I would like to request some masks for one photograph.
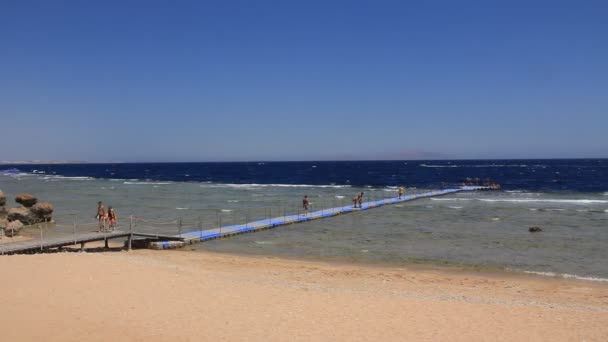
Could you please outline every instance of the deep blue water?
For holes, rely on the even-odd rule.
[[[504,189],[513,189],[552,191],[595,192],[608,191],[608,159],[529,160],[522,160],[382,161],[337,161],[295,162],[218,162],[196,163],[139,163],[93,164],[13,165],[3,165],[2,169],[14,167],[23,172],[40,172],[71,177],[89,177],[111,179],[134,179],[168,181],[180,181],[249,184],[302,184],[321,185],[328,184],[362,186],[384,186],[405,185],[409,187],[439,187],[441,182],[458,183],[467,177],[484,179],[489,178],[502,184]]]

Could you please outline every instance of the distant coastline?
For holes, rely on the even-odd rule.
[[[53,160],[47,161],[49,160],[39,160],[17,161],[6,161],[2,160],[4,161],[0,161],[0,165],[26,165],[47,164],[88,164],[88,162],[82,161],[65,161],[61,160],[59,161]]]

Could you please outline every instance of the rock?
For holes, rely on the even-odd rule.
[[[18,235],[20,231],[23,227],[24,226],[22,222],[18,220],[16,220],[8,223],[7,227],[5,229],[5,235],[8,237],[12,237]]]
[[[544,230],[540,227],[538,227],[534,226],[536,227],[531,227],[529,228],[529,232],[541,232]]]
[[[7,219],[2,218],[1,220],[0,218],[0,229],[2,229],[6,228],[9,222]]]
[[[35,216],[37,220],[37,222],[47,222],[51,221],[54,208],[53,205],[48,202],[44,201],[46,202],[40,202],[34,205],[30,208],[30,210]]]
[[[20,207],[16,208],[11,208],[8,212],[8,219],[10,222],[19,220],[22,223],[28,225],[33,224],[37,222],[36,216],[32,213],[30,209],[25,207]]]
[[[4,207],[6,204],[6,197],[2,191],[0,191],[0,207]]]
[[[24,193],[16,196],[15,201],[20,204],[21,204],[25,207],[30,207],[37,203],[37,198],[29,194]]]

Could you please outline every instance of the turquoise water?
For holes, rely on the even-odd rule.
[[[193,250],[209,250],[219,252],[399,264],[417,262],[496,267],[527,271],[563,273],[586,277],[608,278],[608,228],[608,194],[601,192],[541,192],[514,190],[491,192],[464,192],[438,198],[424,199],[353,213],[195,245]],[[128,180],[53,176],[28,174],[16,176],[0,176],[0,188],[9,197],[9,206],[15,205],[12,199],[17,193],[26,192],[34,194],[41,200],[51,201],[56,207],[55,224],[44,230],[45,236],[73,234],[75,219],[77,231],[94,230],[96,205],[98,199],[117,208],[122,229],[128,229],[130,215],[137,217],[135,230],[170,234],[210,228],[299,212],[303,194],[310,195],[313,209],[347,205],[354,194],[364,190],[368,199],[395,197],[395,187],[356,187],[345,185],[318,185],[276,184],[272,185]],[[544,227],[543,233],[532,234],[527,231],[530,226]],[[425,188],[407,188],[407,194],[425,192]],[[38,228],[27,228],[24,234],[38,235]]]

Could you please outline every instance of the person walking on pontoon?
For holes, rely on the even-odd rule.
[[[302,202],[304,211],[304,215],[308,215],[309,207],[310,203],[307,195],[305,195]]]

